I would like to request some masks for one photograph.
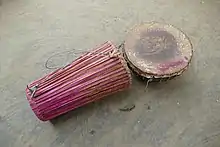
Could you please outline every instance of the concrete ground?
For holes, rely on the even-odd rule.
[[[214,0],[116,0],[0,0],[0,117],[0,147],[7,147],[220,147],[220,142],[220,56],[220,1]],[[115,95],[71,112],[51,122],[41,122],[35,116],[27,103],[24,90],[27,84],[51,71],[44,68],[44,64],[48,57],[58,52],[67,51],[74,48],[86,50],[111,39],[116,45],[123,41],[128,29],[140,22],[155,21],[169,23],[181,28],[190,38],[194,47],[194,59],[189,69],[182,76],[172,80],[158,84],[153,84],[145,91],[145,84],[133,76],[133,87],[129,90]],[[51,64],[66,64],[67,54],[54,58]],[[130,112],[122,112],[118,110],[128,104],[133,104],[137,106]]]

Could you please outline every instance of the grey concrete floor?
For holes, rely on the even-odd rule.
[[[220,1],[216,0],[104,0],[7,0],[1,0],[0,7],[0,128],[0,147],[98,147],[220,147],[220,142],[220,64]],[[41,122],[35,116],[27,103],[24,91],[27,83],[51,71],[44,68],[44,63],[49,56],[58,52],[70,50],[74,48],[86,50],[111,39],[117,45],[125,39],[127,30],[137,24],[150,21],[155,21],[169,23],[181,28],[190,38],[194,47],[194,59],[189,69],[182,76],[172,80],[158,84],[153,84],[145,91],[145,84],[133,76],[133,85],[131,89],[78,109],[58,118],[52,122]],[[130,112],[120,112],[119,108],[131,103],[137,107]],[[64,55],[53,60],[54,64],[65,64],[67,60]]]

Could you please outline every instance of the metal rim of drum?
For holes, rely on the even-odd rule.
[[[123,52],[126,60],[132,70],[139,75],[145,78],[152,79],[171,78],[182,74],[188,67],[191,61],[193,54],[192,44],[188,37],[180,30],[169,24],[163,24],[156,22],[149,23],[145,23],[135,27],[130,31],[124,43]],[[154,61],[153,57],[163,57],[166,53],[167,58],[160,61]],[[173,57],[169,57],[172,53]],[[170,49],[173,52],[169,52]],[[140,56],[144,56],[143,58]]]

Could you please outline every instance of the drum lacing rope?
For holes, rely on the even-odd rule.
[[[145,89],[147,89],[149,85],[149,83],[153,81],[153,79],[148,79],[146,84]]]
[[[27,84],[27,89],[29,90],[31,94],[31,98],[33,98],[36,92],[39,85],[38,84],[30,88]]]
[[[119,59],[121,54],[119,50],[115,49],[113,51],[106,53],[94,53],[86,51],[83,52],[83,51],[77,53],[78,54],[88,53],[89,54],[85,56],[109,56],[111,58],[119,57]],[[58,53],[49,57],[46,61],[45,64],[45,68],[48,69],[57,69],[62,67],[49,67],[48,64],[49,60],[56,55],[59,55],[63,53],[72,53],[70,52],[74,53],[75,54],[76,57],[76,53],[75,53],[73,52],[77,51],[74,49],[70,51],[66,51],[64,52]],[[34,98],[35,96],[35,94],[40,84],[49,79],[47,78],[45,78],[45,80],[36,85],[35,85],[31,87],[30,88],[27,84],[27,88],[31,94],[31,98]],[[123,43],[119,45],[118,48],[118,49],[122,47]],[[66,64],[68,65],[63,66],[63,69],[67,66],[71,65],[70,64]]]

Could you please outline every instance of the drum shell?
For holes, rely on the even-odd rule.
[[[31,107],[33,111],[40,120],[45,121],[50,120],[60,115],[90,103],[117,92],[122,91],[130,87],[131,83],[131,77],[130,72],[124,59],[121,54],[117,54],[119,53],[114,45],[110,42],[106,42],[106,43],[96,48],[90,52],[83,55],[65,67],[57,70],[47,75],[42,78],[32,82],[27,87],[33,87],[37,85],[37,89],[33,97],[33,93],[30,90],[30,88],[26,88],[26,95]],[[116,50],[117,55],[111,54]]]

